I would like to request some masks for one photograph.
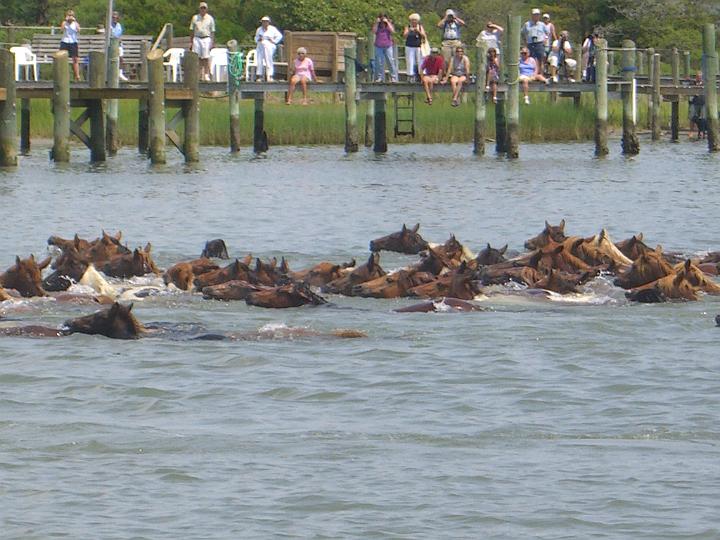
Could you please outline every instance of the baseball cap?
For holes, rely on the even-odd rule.
[[[451,9],[447,9],[445,13],[446,16],[455,16],[455,12]]]
[[[542,18],[545,19],[550,19],[550,15],[547,13],[546,13],[542,15]]]
[[[537,8],[533,8],[531,12],[532,15],[539,15],[541,14],[541,10]]]
[[[270,17],[268,16],[264,16],[260,19],[261,23],[263,21],[271,21]]]
[[[200,2],[199,7],[200,8],[208,8],[208,6],[206,2]]]
[[[431,47],[430,52],[433,53],[439,53],[439,48],[437,47]]]

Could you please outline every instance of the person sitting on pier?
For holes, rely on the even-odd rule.
[[[451,58],[448,64],[447,72],[442,82],[444,85],[449,79],[453,94],[451,103],[453,107],[459,106],[459,96],[465,82],[470,74],[470,63],[469,59],[464,53],[464,48],[460,46],[455,48],[455,54]]]
[[[79,60],[78,37],[80,30],[80,26],[75,17],[74,11],[70,8],[66,13],[65,17],[60,26],[63,31],[63,36],[60,43],[60,50],[66,50],[72,61],[74,77],[76,82],[80,80],[79,65]]]
[[[548,60],[550,65],[550,72],[553,82],[559,82],[559,72],[564,69],[566,77],[569,82],[575,82],[571,75],[575,70],[577,66],[577,61],[572,58],[573,50],[569,39],[569,35],[568,31],[561,31],[560,38],[553,41],[551,52]]]
[[[308,81],[313,82],[317,81],[313,61],[307,55],[307,51],[304,46],[297,49],[297,58],[293,61],[293,66],[289,68],[289,83],[288,94],[286,104],[292,104],[293,95],[298,82],[300,82],[303,93],[302,105],[308,105],[307,94],[307,85]]]
[[[274,82],[274,68],[273,57],[278,44],[282,41],[283,35],[276,27],[271,24],[271,20],[269,16],[263,16],[261,19],[261,26],[257,28],[255,35],[255,41],[257,44],[256,52],[257,66],[257,75],[261,80],[265,74],[267,82]]]
[[[496,48],[489,48],[487,55],[486,82],[488,87],[492,92],[492,99],[494,103],[497,103],[497,86],[499,81],[500,63]]]
[[[432,47],[429,54],[423,61],[421,66],[422,80],[426,96],[425,102],[429,105],[431,105],[433,100],[432,95],[434,84],[439,83],[443,77],[445,64],[438,48],[436,47]]]
[[[214,47],[215,24],[214,18],[208,12],[208,6],[206,2],[200,2],[199,7],[199,13],[194,15],[191,20],[190,26],[191,36],[191,50],[199,55],[200,75],[200,80],[210,81],[210,50]]]
[[[522,83],[524,95],[524,102],[528,105],[530,104],[529,93],[529,81],[539,81],[547,84],[548,80],[541,74],[537,72],[537,64],[535,58],[531,57],[528,47],[522,47],[519,63],[519,81]]]
[[[549,34],[547,25],[540,20],[541,13],[540,9],[534,8],[531,13],[531,20],[527,21],[523,26],[521,34],[523,39],[526,44],[529,51],[529,56],[536,60],[536,73],[541,74],[545,63],[545,42]]]
[[[442,38],[442,52],[444,60],[447,61],[451,58],[456,47],[462,46],[461,37],[461,27],[467,25],[464,21],[458,17],[452,9],[447,9],[443,18],[437,24],[438,27],[443,29]]]
[[[393,53],[394,47],[393,34],[395,30],[393,23],[385,13],[380,13],[373,24],[372,31],[375,35],[374,45],[375,47],[375,72],[374,76],[375,82],[384,82],[385,73],[385,60],[387,60],[392,82],[398,82],[398,70]]]
[[[421,47],[422,43],[427,40],[427,36],[423,27],[420,23],[420,14],[414,13],[409,16],[409,24],[405,28],[403,32],[405,39],[406,64],[408,81],[412,82],[416,82],[419,74],[423,58]]]

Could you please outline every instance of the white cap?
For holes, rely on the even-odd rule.
[[[539,15],[541,14],[541,10],[537,8],[533,8],[531,12],[532,15]]]
[[[547,13],[546,13],[542,15],[542,18],[545,19],[549,19],[551,18],[549,14]]]
[[[419,14],[417,13],[413,13],[408,16],[409,20],[415,20],[419,21],[421,18]]]
[[[445,16],[451,16],[449,15],[455,16],[455,12],[451,9],[447,9],[445,13]]]
[[[260,19],[261,23],[262,21],[266,21],[270,22],[271,20],[269,16],[264,16]]]

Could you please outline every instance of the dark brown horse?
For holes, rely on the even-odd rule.
[[[205,287],[202,290],[203,298],[207,299],[224,300],[246,300],[247,296],[252,293],[267,289],[267,287],[253,284],[246,281],[233,280],[216,285]]]
[[[561,294],[577,293],[581,292],[577,287],[586,282],[598,273],[593,271],[582,273],[568,273],[552,269],[548,273],[533,284],[532,288],[542,289],[555,292]]]
[[[563,243],[559,244],[552,242],[541,248],[540,248],[533,253],[527,265],[540,271],[546,273],[553,269],[560,270],[571,273],[580,272],[585,272],[590,270],[590,266],[571,253],[572,247]],[[583,238],[577,238],[576,243],[582,242]]]
[[[371,252],[378,252],[383,250],[397,252],[407,254],[417,254],[428,248],[428,243],[422,238],[418,232],[420,224],[419,223],[409,230],[404,223],[400,231],[371,241],[369,245]]]
[[[434,276],[426,272],[418,272],[414,270],[402,269],[398,271],[355,286],[353,288],[353,296],[380,298],[394,298],[406,296],[409,290],[415,287],[429,282],[433,280]]]
[[[487,311],[488,309],[466,300],[462,300],[455,298],[441,298],[436,300],[422,302],[394,310],[395,312],[402,313],[453,312]]]
[[[342,264],[334,264],[330,262],[322,262],[317,264],[310,268],[294,272],[290,271],[286,272],[287,276],[294,281],[299,281],[315,287],[321,287],[335,280],[340,279],[343,275],[347,273],[356,266],[356,262],[353,258],[350,262]]]
[[[55,270],[42,281],[44,290],[54,292],[67,290],[74,283],[79,282],[89,266],[89,260],[80,253],[73,244],[63,249],[61,255],[57,257],[53,264]]]
[[[144,327],[134,316],[131,312],[133,304],[125,306],[115,302],[112,306],[89,315],[65,321],[64,334],[80,333],[103,336],[118,339],[135,339],[141,336],[145,331]]]
[[[46,293],[42,286],[41,270],[50,264],[51,258],[49,257],[37,264],[33,254],[29,258],[22,260],[16,256],[16,263],[0,275],[0,286],[9,289],[15,289],[22,297],[46,296]]]
[[[112,277],[127,278],[135,276],[142,276],[152,273],[159,275],[160,273],[151,256],[151,245],[147,244],[144,250],[137,248],[130,254],[113,255],[102,267],[103,273]]]
[[[532,287],[536,282],[542,278],[542,274],[535,268],[527,266],[508,266],[504,262],[496,265],[488,266],[481,268],[478,273],[478,278],[483,285],[500,285],[512,282],[526,285]]]
[[[284,308],[299,307],[305,305],[319,305],[327,303],[325,299],[311,291],[308,285],[295,282],[280,286],[262,290],[248,294],[246,298],[246,303],[252,306],[268,308]]]
[[[408,295],[424,298],[429,298],[450,297],[465,300],[471,300],[481,291],[475,282],[476,277],[475,272],[467,263],[463,262],[458,268],[425,284],[414,287],[408,291]]]
[[[505,254],[508,248],[507,244],[500,249],[492,248],[489,242],[487,246],[480,251],[476,257],[477,266],[485,266],[497,264],[506,261]]]
[[[224,267],[196,276],[194,282],[196,287],[200,290],[207,286],[216,285],[229,281],[234,280],[250,281],[250,267],[236,258],[235,261]]]
[[[354,286],[387,274],[379,265],[380,254],[376,252],[370,255],[366,263],[357,267],[345,276],[328,283],[322,288],[323,292],[342,294],[351,297]]]
[[[659,245],[655,250],[643,250],[641,254],[635,259],[631,267],[620,275],[614,281],[615,285],[625,289],[632,289],[646,284],[674,273],[674,269],[663,257],[662,249]]]
[[[212,258],[229,259],[228,251],[224,240],[220,239],[214,239],[206,242],[205,246],[201,254],[201,258]]]
[[[539,249],[547,245],[551,242],[562,243],[567,237],[565,234],[565,221],[564,219],[556,226],[552,226],[545,220],[545,228],[536,236],[530,239],[525,242],[525,248],[531,250]]]

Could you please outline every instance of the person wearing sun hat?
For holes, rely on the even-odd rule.
[[[191,50],[198,54],[200,61],[200,76],[201,80],[210,80],[210,51],[213,47],[215,31],[215,23],[214,19],[208,12],[208,6],[206,2],[200,2],[199,7],[199,13],[194,15],[191,20],[190,26],[191,36]]]
[[[458,46],[462,46],[461,37],[461,27],[467,25],[464,21],[458,17],[453,9],[447,9],[443,18],[437,23],[437,27],[442,29],[442,53],[445,61],[448,61]]]
[[[533,8],[531,14],[531,19],[524,24],[522,30],[522,37],[527,46],[530,56],[536,60],[537,68],[537,73],[541,75],[545,62],[545,44],[548,39],[548,28],[546,24],[541,21],[541,11],[537,8]]]
[[[282,41],[283,35],[276,27],[271,24],[271,20],[269,16],[263,16],[260,21],[261,25],[257,30],[255,34],[257,66],[257,76],[262,80],[263,76],[266,76],[268,82],[273,82],[274,70],[273,57],[278,44]]]
[[[416,82],[420,69],[423,58],[421,48],[423,41],[427,41],[427,36],[423,27],[420,23],[420,14],[414,13],[408,16],[409,23],[405,28],[403,32],[403,37],[405,37],[406,65],[407,77],[410,82]]]

